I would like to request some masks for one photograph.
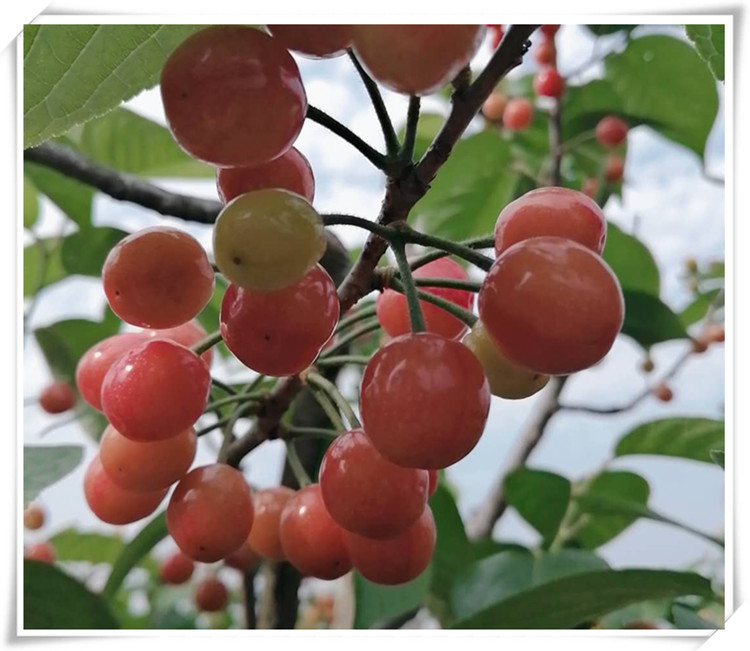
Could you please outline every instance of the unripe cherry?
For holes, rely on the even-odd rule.
[[[482,108],[482,113],[487,120],[491,122],[499,122],[503,119],[503,115],[508,102],[508,98],[498,91],[494,91],[484,102]]]
[[[111,524],[120,525],[132,523],[149,515],[156,509],[166,495],[167,489],[145,492],[137,492],[126,490],[114,483],[102,466],[98,454],[91,462],[86,471],[84,478],[84,492],[87,503],[92,512],[102,521]]]
[[[167,488],[184,477],[187,473],[195,457],[197,445],[196,432],[191,426],[169,439],[145,442],[134,441],[125,437],[110,425],[105,430],[100,442],[99,454],[102,465],[112,481],[125,489],[138,492],[147,492]]]
[[[39,542],[31,545],[24,551],[24,558],[27,559],[49,564],[52,564],[56,561],[57,555],[50,543],[46,542]]]
[[[623,143],[627,136],[628,128],[626,123],[622,120],[614,116],[608,116],[601,119],[597,124],[595,131],[596,138],[599,143],[606,147],[615,147]]]
[[[218,579],[214,577],[209,577],[200,582],[196,587],[194,595],[196,607],[201,611],[206,612],[217,612],[222,610],[226,607],[228,600],[228,592],[225,585]]]
[[[411,329],[407,300],[403,294],[387,288],[376,300],[376,314],[382,328],[389,336],[394,337],[409,333]],[[447,338],[458,338],[466,332],[467,327],[461,320],[434,304],[420,300],[420,304],[426,327],[426,331],[441,335]],[[466,281],[470,280],[468,274],[462,266],[450,258],[441,258],[420,267],[412,274],[416,278],[445,278]],[[424,286],[422,290],[451,302],[466,310],[471,310],[474,302],[474,294],[470,291],[460,289]]]
[[[351,44],[353,36],[353,30],[351,25],[268,25],[267,27],[272,36],[290,50],[294,51],[311,58],[329,58],[343,55]]]
[[[226,465],[219,463],[196,468],[180,481],[170,499],[166,515],[168,531],[182,552],[197,561],[210,563],[223,559],[236,550],[245,542],[253,525],[254,509],[249,487],[239,471]]]
[[[565,90],[565,81],[556,68],[549,66],[539,71],[535,77],[533,83],[534,89],[537,95],[555,98],[560,98]]]
[[[224,295],[221,311],[221,333],[227,347],[243,364],[257,372],[276,377],[293,375],[305,369],[314,361],[321,349],[331,337],[338,321],[340,309],[335,285],[326,271],[317,264],[298,283],[279,290],[266,292],[244,289],[231,284]]]
[[[533,106],[529,100],[525,98],[516,98],[508,101],[503,114],[503,126],[512,131],[520,131],[529,127],[533,119]]]
[[[404,531],[420,516],[426,505],[429,487],[429,477],[427,471],[399,466],[385,458],[375,447],[364,431],[356,429],[339,436],[329,447],[324,456],[319,472],[321,493],[331,517],[344,529],[370,538],[382,539],[392,537]]]
[[[165,583],[173,585],[180,585],[188,581],[191,577],[194,571],[195,563],[191,558],[179,551],[176,551],[167,558],[161,566],[159,571],[161,580]]]
[[[400,336],[389,341],[376,352],[365,369],[361,386],[360,403],[364,427],[368,437],[381,454],[398,465],[428,469],[444,468],[460,460],[473,449],[483,432],[489,410],[490,392],[482,367],[474,355],[462,343],[429,333],[419,333]]]
[[[436,539],[436,530],[433,516],[430,508],[426,507],[422,515],[406,530],[398,536],[385,540],[375,540],[349,533],[345,534],[347,548],[354,567],[367,579],[375,583],[385,585],[397,585],[413,580],[427,568],[434,552]]]
[[[102,408],[110,423],[124,436],[135,441],[157,441],[170,438],[191,427],[201,415],[207,402],[211,383],[209,372],[204,362],[191,350],[171,341],[155,339],[146,341],[123,355],[112,365],[105,378],[102,387]]]
[[[597,203],[581,192],[563,187],[543,187],[528,192],[510,203],[500,212],[494,229],[495,251],[498,256],[514,244],[530,238],[542,236],[554,236],[569,239],[579,243],[598,254],[602,252],[606,240],[607,224],[605,216]]]
[[[611,154],[605,159],[604,174],[607,181],[611,184],[619,183],[623,179],[624,169],[624,161],[619,155]]]
[[[44,509],[37,504],[31,503],[24,509],[23,516],[24,527],[29,530],[38,530],[43,526],[46,518]]]
[[[246,540],[241,546],[223,559],[226,565],[235,569],[245,572],[251,571],[257,567],[261,561],[261,557],[253,551]]]
[[[505,358],[491,339],[481,321],[478,320],[464,340],[464,344],[473,352],[481,364],[487,378],[491,393],[496,396],[506,399],[523,399],[535,394],[548,384],[550,376],[534,372],[514,364]]]
[[[280,537],[279,526],[282,511],[290,499],[295,496],[295,491],[287,487],[281,486],[259,491],[253,496],[255,519],[247,541],[252,550],[262,557],[272,561],[283,561],[285,557]]]
[[[39,397],[39,406],[46,412],[50,414],[58,414],[72,409],[75,403],[75,393],[72,387],[68,383],[59,381],[51,384],[44,388]]]
[[[148,329],[139,334],[152,339],[166,339],[177,343],[187,347],[191,347],[201,341],[207,336],[207,332],[197,320],[192,320],[173,328],[163,329]],[[213,358],[213,352],[211,348],[200,355],[209,368]]]
[[[279,526],[280,538],[285,558],[304,576],[310,576],[325,580],[332,580],[340,577],[350,571],[352,566],[344,540],[344,531],[333,519],[324,505],[320,485],[314,484],[299,490],[286,504],[282,511]]]
[[[214,287],[214,273],[205,251],[197,240],[190,235],[177,229],[165,227],[152,227],[136,232],[117,243],[108,254],[102,270],[102,281],[107,300],[113,311],[127,323],[146,328],[170,328],[183,324],[196,316],[210,300]]]
[[[588,368],[602,359],[610,349],[622,325],[624,316],[624,300],[618,280],[607,264],[591,250],[574,241],[558,237],[535,237],[515,244],[498,257],[486,277],[479,295],[479,315],[488,333],[502,354],[512,362],[536,372],[552,375],[568,374]]]

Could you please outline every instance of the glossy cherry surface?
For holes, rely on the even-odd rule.
[[[161,329],[148,329],[140,333],[146,337],[154,339],[165,339],[173,341],[186,347],[191,347],[204,339],[208,335],[204,327],[196,320],[192,320],[173,328]],[[213,350],[208,348],[201,356],[201,357],[210,368],[213,357]]]
[[[283,45],[262,31],[239,25],[209,27],[196,33],[184,41],[170,56],[164,66],[161,77],[161,94],[168,124],[175,138],[182,148],[194,157],[220,167],[250,166],[267,162],[281,155],[291,147],[302,129],[307,109],[306,93],[295,61]]]
[[[228,566],[244,572],[249,571],[257,567],[261,561],[261,557],[253,551],[246,540],[240,547],[224,558],[224,563]]]
[[[56,381],[44,388],[40,394],[39,399],[39,404],[42,410],[50,414],[58,414],[72,409],[75,403],[75,392],[68,382]]]
[[[548,66],[539,71],[535,77],[533,83],[534,89],[537,95],[556,98],[561,97],[565,89],[565,81],[556,68],[551,66]]]
[[[615,147],[623,143],[627,137],[628,127],[626,123],[618,117],[612,116],[608,116],[601,119],[596,126],[595,133],[597,141],[602,145],[608,147]]]
[[[338,437],[329,447],[322,461],[319,474],[321,493],[331,517],[344,529],[371,538],[389,538],[402,532],[420,516],[425,507],[429,488],[429,477],[427,471],[399,466],[386,459],[377,449],[362,430],[353,430]]]
[[[490,403],[489,388],[481,366],[475,356],[462,343],[428,333],[418,333],[394,338],[377,351],[365,369],[361,386],[360,404],[364,428],[373,444],[379,452],[398,465],[429,469],[444,468],[460,460],[474,448],[484,430]]]
[[[176,551],[168,557],[160,567],[160,578],[165,583],[173,585],[179,585],[188,581],[191,577],[194,571],[195,563],[191,558],[179,551]]]
[[[479,315],[488,333],[503,355],[512,362],[536,372],[554,375],[568,374],[588,368],[603,358],[611,347],[623,323],[624,301],[618,280],[607,264],[595,253],[574,241],[557,237],[537,237],[520,242],[507,250],[495,261],[486,278],[479,295]]]
[[[252,550],[262,557],[272,561],[280,561],[285,559],[284,553],[280,537],[279,524],[282,512],[287,503],[294,497],[295,491],[287,487],[280,486],[259,491],[253,495],[253,499],[255,514],[255,520],[247,541]]]
[[[329,58],[345,54],[346,50],[351,44],[353,36],[353,29],[351,25],[316,25],[268,25],[267,27],[272,36],[283,44],[286,48],[312,58]]]
[[[503,114],[503,126],[508,129],[514,131],[520,131],[529,127],[533,119],[533,106],[529,100],[525,98],[516,98],[508,101]]]

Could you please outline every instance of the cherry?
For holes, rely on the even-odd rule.
[[[29,546],[24,553],[24,558],[27,559],[49,564],[53,564],[56,560],[57,556],[53,547],[47,542],[39,542]]]
[[[142,333],[124,333],[111,336],[101,341],[88,350],[79,360],[76,370],[76,385],[81,396],[88,404],[96,409],[101,411],[101,390],[104,378],[110,367],[125,353],[144,341]]]
[[[174,137],[181,147],[194,157],[220,167],[233,167],[257,165],[275,159],[290,148],[301,131],[306,116],[307,100],[297,64],[283,45],[262,31],[238,25],[211,26],[190,36],[173,52],[164,65],[161,77],[161,93],[167,121]]]
[[[102,521],[111,524],[119,525],[132,523],[149,515],[157,508],[167,493],[166,489],[147,492],[137,492],[126,490],[115,484],[105,471],[98,454],[88,466],[84,478],[84,492],[87,503],[92,512]]]
[[[653,361],[650,357],[646,357],[642,362],[640,366],[641,370],[645,373],[650,373],[654,371],[655,365]]]
[[[479,315],[488,333],[502,354],[512,362],[536,372],[554,375],[568,374],[588,368],[603,358],[611,347],[623,323],[624,301],[619,282],[607,264],[591,250],[574,241],[558,237],[538,237],[522,241],[508,249],[496,260],[486,277],[479,295]]]
[[[473,352],[481,364],[489,383],[490,390],[493,395],[506,399],[522,399],[533,395],[542,389],[550,379],[548,375],[533,372],[514,364],[505,358],[491,339],[481,321],[477,321],[475,325],[464,340],[464,344]]]
[[[525,98],[518,98],[509,100],[504,110],[502,119],[504,127],[513,131],[520,131],[529,127],[532,122],[533,116],[533,107],[530,101]]]
[[[280,157],[261,165],[253,167],[221,168],[217,170],[216,179],[219,196],[223,202],[227,203],[241,194],[257,190],[278,188],[293,192],[305,198],[311,204],[314,198],[315,185],[313,172],[309,162],[296,148],[292,147]]]
[[[557,98],[561,97],[565,89],[565,81],[558,71],[555,67],[549,66],[539,71],[535,77],[533,83],[534,89],[537,95],[542,96]]]
[[[534,53],[534,57],[537,63],[542,66],[554,66],[556,61],[556,48],[553,40],[544,40],[536,46]]]
[[[601,119],[596,126],[595,133],[597,141],[602,145],[606,147],[615,147],[623,143],[627,136],[628,128],[626,123],[620,119],[614,116],[608,116]]]
[[[33,503],[24,508],[23,517],[24,527],[29,530],[38,530],[43,526],[46,518],[44,510],[38,505]]]
[[[103,382],[101,395],[103,411],[114,428],[124,436],[135,441],[158,441],[170,438],[192,426],[201,415],[207,402],[211,384],[210,374],[204,362],[190,349],[168,340],[153,339],[145,341],[123,355],[111,366]]]
[[[257,567],[261,559],[252,549],[245,540],[240,547],[224,558],[224,563],[228,566],[239,570],[245,572],[251,571]]]
[[[50,414],[58,414],[72,409],[75,403],[75,393],[72,387],[68,383],[60,381],[56,381],[46,387],[42,391],[39,397],[39,404],[42,410]]]
[[[691,344],[692,352],[695,354],[701,354],[707,352],[710,341],[706,340],[706,337],[701,336],[692,340]]]
[[[439,475],[437,470],[432,469],[428,471],[429,479],[428,498],[433,496],[436,491],[439,483]]]
[[[332,580],[340,577],[350,571],[352,567],[345,544],[343,530],[333,519],[324,505],[320,485],[314,484],[301,489],[287,502],[281,514],[279,525],[279,533],[284,556],[303,576],[310,576],[325,580]]]
[[[253,497],[255,519],[247,541],[252,550],[259,555],[271,561],[279,561],[286,560],[280,537],[279,524],[282,512],[287,503],[294,497],[295,491],[287,487],[281,486],[259,491]]]
[[[496,91],[489,95],[483,104],[482,109],[482,113],[487,120],[491,122],[501,122],[508,100],[506,96]]]
[[[541,25],[539,29],[540,29],[541,33],[548,38],[554,37],[558,31],[561,25]]]
[[[194,469],[178,483],[170,499],[166,515],[168,531],[182,552],[197,561],[210,563],[223,559],[236,550],[246,541],[252,527],[254,515],[253,502],[248,485],[239,471],[226,465],[217,463]]]
[[[673,397],[673,392],[671,388],[665,384],[661,384],[653,389],[653,394],[655,398],[663,402],[668,402],[672,401]]]
[[[312,58],[329,58],[339,56],[345,53],[347,48],[351,45],[353,32],[351,25],[316,25],[268,25],[267,27],[272,36],[283,44],[286,48]]]
[[[389,341],[375,353],[365,369],[361,386],[360,401],[362,418],[367,435],[379,452],[398,465],[429,469],[444,468],[460,460],[474,448],[484,430],[490,403],[489,388],[481,366],[475,356],[462,343],[428,333],[419,333],[400,336]]]
[[[411,332],[407,301],[403,294],[391,289],[387,289],[376,298],[376,314],[381,327],[389,336],[394,337]],[[436,305],[424,301],[420,301],[422,311],[428,332],[435,333],[450,339],[459,337],[465,333],[467,326],[460,320]],[[418,268],[412,275],[416,278],[445,278],[465,281],[469,280],[468,274],[462,266],[450,258],[441,258]],[[457,289],[425,286],[420,289],[442,298],[470,311],[474,301],[474,295],[471,291]]]
[[[150,329],[144,330],[141,334],[149,338],[156,339],[166,339],[182,345],[186,347],[190,347],[202,341],[207,335],[206,331],[197,320],[192,320],[174,328],[160,329]],[[209,368],[213,358],[213,353],[212,349],[208,349],[200,356]]]
[[[133,441],[125,437],[110,425],[105,430],[100,442],[99,454],[102,465],[112,481],[125,489],[138,492],[148,492],[166,488],[184,477],[187,473],[195,457],[197,442],[195,430],[191,427],[167,439],[148,442]]]
[[[179,551],[176,551],[168,557],[160,567],[160,578],[165,584],[179,585],[183,584],[190,579],[194,571],[195,563],[191,558]]]
[[[589,177],[584,180],[582,184],[581,191],[587,196],[593,200],[597,197],[599,190],[599,182],[597,178]]]
[[[281,289],[297,282],[316,265],[325,251],[326,242],[323,224],[320,216],[304,198],[287,190],[267,189],[250,192],[239,196],[226,205],[220,214],[215,225],[213,239],[216,264],[229,281],[245,288],[263,291]]]
[[[429,477],[426,471],[413,468],[404,468],[393,463],[380,454],[363,430],[353,430],[338,437],[329,447],[324,456],[319,472],[321,493],[327,509],[333,519],[346,530],[371,538],[383,539],[393,537],[408,528],[423,512],[428,497]]]
[[[717,324],[711,324],[705,328],[703,337],[704,336],[706,340],[712,343],[721,343],[725,341],[725,329],[723,325]]]
[[[338,320],[340,307],[335,285],[321,265],[317,265],[298,282],[291,286],[276,291],[262,292],[239,288],[235,285],[230,285],[223,298],[221,313],[221,328],[222,336],[229,350],[244,364],[257,372],[272,376],[288,376],[298,373],[309,366],[332,335]]]
[[[407,529],[396,537],[385,540],[374,540],[350,533],[345,534],[346,543],[354,568],[367,579],[377,584],[395,585],[411,581],[421,574],[428,566],[435,548],[436,536],[435,522],[430,508],[426,507],[420,517]]]
[[[605,216],[597,203],[581,192],[561,187],[544,187],[530,191],[507,205],[499,214],[495,227],[495,251],[498,256],[511,246],[523,240],[540,236],[554,236],[566,238],[577,242],[600,254],[605,244],[607,225]]]
[[[398,93],[410,95],[426,95],[437,91],[456,76],[470,61],[479,47],[485,35],[485,27],[478,25],[358,25],[354,26],[354,48],[361,61],[375,79],[388,88]]]
[[[194,595],[196,607],[201,611],[206,612],[215,612],[223,610],[226,606],[228,601],[228,592],[226,586],[218,579],[214,577],[209,577],[200,582],[196,587]]]
[[[205,306],[210,299],[214,289],[214,273],[205,251],[194,237],[177,229],[164,227],[152,227],[137,232],[125,238],[115,245],[106,258],[102,272],[103,287],[110,306],[115,313],[126,322],[138,326],[152,328],[169,328],[180,325],[196,316]]]
[[[501,42],[504,35],[503,25],[488,25],[491,35],[491,45],[492,49],[497,49]]]
[[[624,162],[622,158],[616,154],[612,154],[606,158],[604,168],[604,174],[605,178],[611,185],[622,181],[624,172]]]

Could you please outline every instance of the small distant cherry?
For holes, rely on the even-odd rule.
[[[224,564],[235,569],[245,572],[253,570],[259,565],[261,558],[257,553],[253,551],[246,540],[240,547],[228,555],[223,560]]]
[[[597,124],[595,131],[596,138],[599,143],[606,147],[615,147],[623,143],[627,137],[628,127],[626,123],[618,117],[612,116],[608,116],[601,119]]]
[[[189,580],[193,573],[195,565],[194,561],[182,552],[176,551],[169,556],[160,567],[160,577],[163,582],[168,584],[175,585],[183,584]]]
[[[661,384],[654,388],[653,393],[654,397],[660,401],[665,402],[670,402],[673,398],[673,392],[671,388],[665,384]]]
[[[223,610],[226,606],[228,602],[228,592],[226,586],[218,579],[214,577],[209,577],[202,581],[196,586],[194,596],[196,607],[203,612],[217,612]]]
[[[500,92],[496,91],[489,95],[483,104],[482,109],[482,113],[487,120],[491,122],[500,122],[503,118],[504,111],[508,102],[508,98]]]
[[[29,530],[38,530],[43,526],[46,518],[45,512],[40,505],[32,503],[30,504],[24,509],[23,516],[24,527]]]
[[[538,72],[534,79],[533,84],[536,94],[542,96],[556,98],[560,98],[565,90],[565,81],[558,71],[555,67],[550,66],[544,68]]]
[[[508,101],[503,114],[503,126],[512,131],[521,131],[529,127],[533,119],[533,106],[529,100],[525,98],[516,98]]]
[[[75,403],[75,393],[72,387],[66,382],[58,381],[49,385],[43,389],[39,397],[39,406],[46,412],[50,414],[58,414],[72,409]]]
[[[56,561],[57,555],[50,543],[46,542],[39,542],[31,545],[24,551],[24,559],[34,560],[43,563],[52,564]]]
[[[561,25],[542,25],[539,29],[544,36],[551,38],[555,36],[559,29]]]
[[[554,66],[556,59],[556,48],[553,40],[544,40],[536,46],[534,53],[534,58],[539,65],[546,66]]]
[[[608,183],[613,184],[618,183],[623,180],[624,168],[624,161],[619,155],[611,154],[605,160],[604,175]]]
[[[583,181],[582,185],[581,190],[584,194],[594,200],[597,196],[599,191],[599,182],[597,178],[592,177],[588,177]]]

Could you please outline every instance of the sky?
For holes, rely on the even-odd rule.
[[[609,219],[631,233],[637,219],[637,234],[652,250],[662,275],[663,300],[678,310],[689,300],[681,276],[688,255],[701,263],[724,258],[724,188],[704,178],[702,163],[695,155],[642,126],[630,131],[623,198],[610,201],[604,209]],[[575,413],[557,413],[527,465],[579,479],[606,464],[618,439],[638,423],[669,416],[722,417],[724,396],[724,348],[718,345],[691,359],[671,383],[675,398],[667,405],[648,397],[637,408],[614,417]],[[718,467],[696,462],[655,457],[625,457],[610,464],[610,468],[635,471],[650,481],[652,508],[703,531],[721,535],[723,528],[723,473]],[[295,145],[310,159],[317,183],[315,206],[320,212],[351,212],[374,219],[382,199],[383,181],[379,173],[348,144],[308,121]],[[476,449],[447,472],[458,490],[460,511],[467,518],[487,494],[537,398],[514,402],[493,398],[487,429]],[[668,525],[641,520],[598,551],[613,566],[684,568],[689,564],[714,570],[719,556],[713,545]],[[310,103],[328,112],[377,147],[381,143],[379,127],[365,93],[346,57],[321,62],[298,59]],[[638,368],[644,354],[632,341],[621,337],[601,364],[579,374],[565,386],[564,401],[604,406],[621,404],[643,389],[645,380]],[[32,318],[32,329],[66,318],[100,318],[105,299],[99,283],[93,278],[75,278],[46,289]],[[112,531],[112,527],[99,523],[86,507],[81,489],[85,464],[39,497],[49,513],[49,525],[26,539],[32,541],[73,525],[83,530]],[[170,219],[97,195],[94,207],[94,223],[115,226],[131,231],[158,223],[176,225],[192,233],[210,250],[210,228]],[[85,444],[88,461],[96,449],[75,424],[58,427],[39,438],[44,428],[64,421],[66,416],[50,417],[32,405],[23,409],[26,442]],[[268,441],[248,457],[247,474],[252,484],[263,487],[278,484],[282,459],[282,443]],[[592,54],[592,38],[579,26],[564,26],[558,34],[559,67],[562,73],[575,69]],[[51,378],[33,338],[27,338],[24,354],[24,397],[35,397]],[[510,508],[494,532],[497,538],[534,544],[539,536]],[[706,167],[713,175],[724,175],[723,105],[707,146]],[[157,88],[136,97],[125,106],[145,116],[165,122]],[[686,341],[661,344],[653,349],[657,377],[686,349]],[[164,187],[195,195],[217,198],[212,181],[160,181]],[[59,211],[45,200],[39,225],[40,235],[57,235],[62,219]],[[393,116],[405,116],[406,99],[385,90],[386,105]],[[364,238],[359,230],[347,227],[334,228],[348,246],[357,246]],[[235,366],[221,365],[214,371],[223,379],[249,376]],[[217,450],[202,440],[197,463],[211,463]],[[442,104],[427,98],[422,110],[442,110]],[[490,56],[487,43],[476,57],[478,66]],[[512,75],[527,73],[534,65],[528,61]],[[595,65],[577,80],[598,74]],[[141,525],[120,528],[128,536]],[[677,34],[673,28],[655,28]]]

